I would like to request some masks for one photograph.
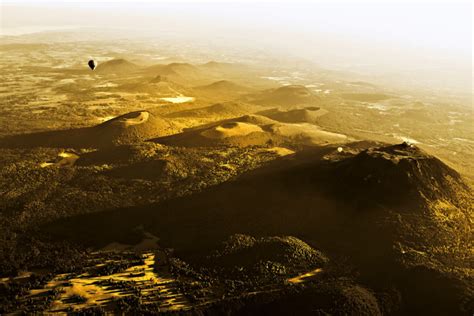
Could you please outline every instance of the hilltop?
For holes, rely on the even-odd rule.
[[[96,133],[99,144],[132,144],[162,134],[166,134],[170,129],[170,124],[163,119],[146,111],[136,111],[115,118],[105,122],[93,128],[92,133]]]
[[[299,239],[291,236],[286,236],[280,237],[276,236],[257,238],[251,236],[240,234],[236,234],[231,236],[206,258],[205,264],[218,269],[223,269],[222,273],[228,274],[234,278],[241,274],[272,275],[272,268],[281,269],[281,272],[293,274],[305,270],[308,266],[316,268],[320,268],[326,264],[329,260],[326,256]],[[236,272],[239,268],[241,272]]]
[[[320,98],[316,95],[309,89],[304,86],[300,85],[288,85],[273,89],[267,90],[253,95],[249,97],[252,102],[256,104],[266,105],[271,106],[278,106],[285,107],[301,105],[316,105],[320,103]]]
[[[231,81],[225,80],[220,80],[207,85],[195,87],[194,89],[205,92],[212,93],[220,93],[218,94],[227,93],[235,93],[239,94],[250,92],[251,88],[243,86]]]
[[[175,97],[187,93],[189,89],[182,85],[175,82],[171,80],[166,76],[162,75],[157,75],[151,79],[146,79],[138,82],[128,83],[121,85],[115,90],[120,91],[126,91],[136,93],[146,93],[152,96],[167,97]]]
[[[114,59],[99,64],[95,70],[95,72],[99,73],[100,74],[126,74],[131,73],[138,70],[140,67],[137,65],[131,62],[124,59]]]
[[[328,132],[323,130],[316,126],[309,124],[290,124],[280,123],[263,116],[255,115],[246,115],[244,116],[220,121],[200,126],[186,130],[182,133],[155,139],[154,141],[163,144],[174,146],[198,147],[233,146],[243,147],[250,146],[280,146],[280,145],[293,147],[295,146],[340,143],[347,142],[348,138],[344,135]]]
[[[261,126],[262,121],[257,117],[251,120],[250,116],[245,116],[240,118],[221,121],[217,123],[213,123],[191,129],[183,132],[183,133],[155,139],[153,141],[162,144],[175,146],[196,147],[234,146],[243,147],[247,146],[262,145],[268,144],[273,142],[275,137],[264,131]]]
[[[129,144],[142,141],[149,138],[168,134],[171,130],[171,125],[165,120],[147,111],[135,111],[117,117],[95,126],[83,128],[43,132],[11,136],[0,139],[0,147],[15,148],[49,147],[64,148],[85,148],[89,147],[96,148],[116,145],[121,144]]]
[[[180,84],[186,85],[190,85],[195,83],[206,82],[209,80],[209,74],[202,70],[198,67],[194,65],[187,63],[172,63],[168,64],[159,64],[147,67],[142,71],[147,74],[165,76],[170,80]]]
[[[319,107],[304,107],[302,108],[292,109],[286,110],[282,110],[275,108],[259,112],[257,114],[265,116],[277,121],[289,123],[317,123],[318,118],[328,113],[328,111]]]
[[[165,116],[171,118],[209,118],[211,119],[217,117],[232,117],[241,116],[247,113],[252,112],[252,106],[248,104],[240,102],[231,102],[217,103],[209,106],[193,109],[191,109],[173,112]]]
[[[459,206],[459,196],[470,191],[458,173],[437,158],[430,155],[415,145],[403,143],[401,144],[368,149],[349,159],[343,160],[337,163],[332,170],[328,171],[328,176],[341,181],[334,184],[334,190],[345,191],[346,199],[348,194],[358,201],[366,201],[372,203],[408,203],[421,202],[427,200],[445,200]]]

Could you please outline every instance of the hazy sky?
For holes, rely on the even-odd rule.
[[[120,27],[137,30],[137,35],[149,31],[158,33],[170,30],[197,40],[224,41],[269,49],[310,59],[323,65],[345,69],[378,71],[387,73],[415,70],[419,73],[425,70],[427,78],[437,74],[449,77],[449,82],[472,88],[472,1],[379,1],[250,1],[129,1],[121,0],[95,1],[85,0],[79,1],[65,0],[61,1],[3,0],[1,16],[2,34],[12,34],[28,30],[75,26],[106,27]]]

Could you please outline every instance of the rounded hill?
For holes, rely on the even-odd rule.
[[[322,266],[329,261],[326,256],[299,239],[291,236],[283,236],[255,238],[251,236],[241,234],[231,235],[227,242],[224,242],[222,248],[209,257],[213,265],[224,268],[242,268],[246,270],[258,270],[256,272],[264,272],[268,269],[277,268],[283,274],[293,273],[297,271],[308,269],[314,269]]]
[[[251,112],[251,106],[247,104],[238,102],[226,102],[222,103],[217,103],[210,106],[199,108],[180,111],[174,112],[167,115],[167,117],[174,118],[195,118],[220,117],[235,117],[241,115],[245,113]]]
[[[170,124],[165,120],[147,111],[136,111],[112,119],[92,128],[91,131],[95,138],[97,143],[102,146],[108,145],[129,144],[166,134],[170,128]]]
[[[139,66],[131,62],[124,59],[115,59],[104,62],[98,65],[95,71],[100,74],[122,74],[134,72],[140,68]]]
[[[252,102],[257,104],[273,106],[284,106],[311,105],[317,104],[320,102],[320,98],[316,95],[309,89],[302,85],[287,85],[289,86],[284,86],[274,89],[264,91],[260,93],[254,95],[250,97]]]
[[[231,81],[225,80],[220,80],[208,85],[200,86],[199,86],[194,89],[207,92],[220,93],[227,93],[225,92],[232,93],[230,92],[237,93],[243,93],[247,92],[251,89],[243,86]]]
[[[150,80],[146,80],[134,83],[128,83],[120,86],[120,90],[125,91],[139,93],[146,93],[152,95],[156,95],[162,97],[175,97],[187,93],[187,89],[181,85],[171,80],[167,77],[162,75],[158,75]]]
[[[286,110],[281,110],[276,108],[260,112],[258,114],[268,117],[272,119],[280,122],[293,123],[316,123],[318,118],[328,113],[328,111],[320,108],[321,107],[305,107],[303,108]]]
[[[292,146],[307,145],[311,146],[316,145],[347,142],[348,138],[344,135],[325,131],[314,125],[306,123],[304,124],[290,124],[277,122],[267,117],[256,115],[246,115],[241,117],[225,120],[189,129],[180,134],[163,137],[153,140],[162,144],[175,146],[194,147],[237,146],[237,147],[279,145]]]
[[[422,200],[433,200],[442,199],[458,204],[460,194],[467,193],[471,190],[463,181],[459,173],[454,170],[437,158],[428,154],[418,147],[407,143],[366,149],[354,156],[335,163],[329,173],[332,179],[332,183],[336,190],[357,200],[363,200],[387,204],[410,202],[416,202]]]

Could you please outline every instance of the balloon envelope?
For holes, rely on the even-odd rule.
[[[92,70],[94,70],[96,66],[96,62],[93,60],[89,60],[88,65]]]

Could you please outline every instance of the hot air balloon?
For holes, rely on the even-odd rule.
[[[94,70],[96,66],[96,62],[93,60],[89,60],[88,65],[92,70]]]

